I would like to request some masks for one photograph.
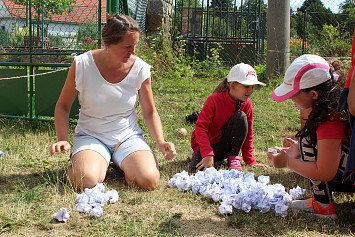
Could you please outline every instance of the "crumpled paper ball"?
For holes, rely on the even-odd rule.
[[[277,150],[276,150],[272,148],[268,148],[268,152],[269,152],[273,154],[277,154],[278,153]]]
[[[306,189],[301,188],[298,186],[295,188],[290,189],[290,191],[289,191],[291,196],[292,196],[293,199],[300,199],[304,196]]]
[[[113,203],[117,202],[119,198],[119,194],[116,190],[112,190],[108,191],[105,194],[105,187],[103,183],[98,183],[95,187],[90,189],[86,188],[83,193],[77,195],[75,200],[76,206],[75,204],[74,210],[83,213],[90,213],[91,216],[95,216],[98,217],[102,216],[103,212],[103,211],[102,207],[109,202],[109,203]]]
[[[67,221],[70,217],[70,216],[66,208],[62,207],[58,212],[53,214],[53,218],[54,216],[58,221],[63,222],[67,222]]]
[[[233,208],[242,210],[248,212],[252,209],[256,209],[263,213],[273,210],[278,216],[285,217],[287,214],[287,210],[292,201],[291,195],[286,192],[284,186],[280,184],[269,184],[270,180],[268,176],[259,176],[256,182],[253,173],[247,173],[245,174],[236,170],[221,170],[217,171],[213,166],[203,171],[199,171],[194,175],[189,176],[187,171],[183,171],[174,175],[168,182],[169,187],[176,188],[180,191],[187,191],[191,190],[195,193],[199,193],[208,198],[212,199],[216,202],[220,202],[221,204],[218,211],[219,214],[230,214],[233,212]]]

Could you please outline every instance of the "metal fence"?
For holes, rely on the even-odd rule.
[[[96,0],[87,1],[85,0],[77,0],[67,7],[59,14],[51,14],[52,8],[44,6],[39,8],[34,5],[37,1],[30,1],[32,7],[30,12],[30,5],[17,5],[9,0],[3,0],[3,4],[0,7],[0,44],[4,49],[8,48],[29,49],[32,47],[37,49],[41,48],[43,52],[55,51],[60,52],[70,50],[85,50],[90,47],[94,47],[96,44],[100,44],[100,29],[97,25],[106,20],[106,1]],[[30,40],[33,40],[30,46]]]
[[[176,40],[187,40],[187,48],[189,53],[199,59],[204,60],[210,56],[217,43],[221,46],[220,57],[230,65],[243,61],[252,64],[265,63],[267,38],[266,34],[267,6],[268,1],[244,0],[175,0],[172,33]],[[291,12],[291,29],[290,52],[291,57],[295,57],[305,53],[311,53],[320,55],[324,57],[349,57],[352,35],[355,24],[355,15],[351,9],[355,9],[355,0],[340,0],[336,1],[324,0],[290,0]]]
[[[54,108],[65,81],[68,69],[75,55],[80,54],[91,49],[102,47],[101,38],[102,23],[106,21],[106,13],[116,12],[125,13],[136,19],[143,32],[145,31],[145,11],[147,4],[147,0],[60,0],[47,2],[31,0],[25,5],[14,4],[13,0],[0,0],[0,7],[0,99],[0,117],[19,117],[29,119],[51,119],[54,115]],[[70,118],[77,119],[79,106],[77,99],[73,105]]]
[[[352,36],[355,25],[355,15],[351,14],[352,10],[350,9],[355,9],[355,1],[347,1],[343,0],[337,1],[313,1],[291,0],[291,6],[292,10],[291,15],[291,35],[290,52],[292,56],[298,56],[305,53],[311,53],[320,55],[324,57],[350,57]]]
[[[111,1],[103,0],[72,0],[71,4],[65,7],[62,7],[62,11],[55,14],[51,13],[54,7],[43,6],[38,8],[35,3],[39,1],[32,0],[32,10],[29,12],[29,5],[19,5],[15,4],[10,0],[0,0],[0,46],[3,48],[17,48],[30,46],[30,31],[33,32],[32,37],[32,44],[33,48],[40,48],[44,51],[50,51],[54,49],[58,52],[70,50],[80,50],[84,51],[90,49],[101,47],[101,23],[106,22],[106,12],[124,12],[123,6],[127,5],[129,15],[136,19],[142,31],[145,31],[145,11],[148,0],[120,0],[118,9],[114,9],[110,6],[105,6]]]
[[[208,58],[216,47],[221,46],[220,55],[221,59],[231,65],[235,64],[242,61],[246,63],[257,64],[263,60],[264,52],[264,44],[266,33],[266,7],[261,0],[252,0],[248,1],[238,0],[228,0],[224,1],[208,0],[195,1],[189,0],[176,0],[174,4],[175,8],[173,19],[173,34],[176,40],[187,40],[187,45],[188,51],[198,59],[203,60]]]
[[[3,97],[0,101],[0,112],[2,117],[40,118],[53,117],[55,104],[65,80],[68,68],[71,64],[74,54],[79,54],[87,50],[100,47],[101,43],[101,24],[106,18],[106,2],[102,5],[100,0],[85,1],[81,0],[71,1],[53,1],[54,5],[38,6],[40,1],[29,1],[29,5],[18,5],[9,0],[1,0],[0,5],[0,66],[4,66],[0,70],[0,93]],[[70,118],[77,118],[78,112],[78,102],[76,101],[73,106]]]
[[[28,6],[17,5],[9,0],[0,0],[0,66],[17,66],[17,68],[0,69],[0,114],[33,118],[40,116],[53,116],[54,106],[65,79],[66,73],[65,69],[71,65],[73,54],[79,54],[90,49],[101,47],[101,23],[106,21],[107,1],[95,0],[77,0],[67,7],[55,9],[48,7],[32,8],[32,2],[41,2],[32,0]],[[172,34],[177,38],[182,38],[188,40],[187,51],[201,60],[207,59],[219,50],[219,56],[228,64],[234,64],[242,61],[253,65],[263,63],[267,41],[266,36],[267,2],[262,0],[176,0],[173,4],[174,13],[173,17]],[[297,56],[306,53],[315,53],[325,57],[332,56],[340,57],[349,56],[352,34],[355,24],[355,16],[350,9],[354,8],[354,1],[332,1],[333,6],[318,4],[307,4],[318,1],[291,0],[291,56]],[[126,4],[130,15],[136,19],[144,33],[146,20],[145,11],[148,0],[129,0]],[[78,114],[74,112],[70,115],[74,118]],[[49,74],[50,70],[59,72]],[[62,15],[56,11],[62,10]]]

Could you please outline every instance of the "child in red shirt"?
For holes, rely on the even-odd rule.
[[[213,94],[208,97],[198,117],[194,132],[192,133],[191,142],[191,146],[194,152],[190,165],[192,171],[205,169],[214,166],[214,162],[220,162],[227,158],[228,159],[229,169],[233,169],[242,170],[241,159],[238,155],[241,148],[245,163],[254,167],[258,166],[267,167],[266,165],[258,164],[256,160],[253,156],[253,113],[252,104],[250,98],[256,84],[265,85],[264,83],[258,81],[255,70],[248,64],[241,63],[233,67],[226,78],[218,85]]]
[[[290,98],[301,112],[308,109],[309,113],[304,125],[296,136],[298,140],[293,139],[289,137],[284,140],[284,148],[274,147],[277,153],[267,152],[268,159],[275,168],[287,168],[309,179],[311,183],[313,194],[312,198],[305,200],[296,200],[292,202],[291,207],[320,217],[333,218],[337,218],[335,204],[332,198],[332,191],[345,192],[355,192],[355,186],[349,182],[342,182],[342,177],[348,156],[349,143],[347,126],[348,120],[347,115],[337,112],[338,99],[341,88],[338,77],[343,75],[341,68],[338,68],[334,61],[331,66],[335,68],[335,74],[328,63],[322,58],[316,55],[302,55],[291,63],[285,74],[283,84],[272,92],[272,96],[278,103]]]

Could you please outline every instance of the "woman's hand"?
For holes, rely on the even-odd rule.
[[[251,167],[256,168],[260,167],[263,168],[269,168],[269,166],[265,164],[254,164],[252,165],[251,166]]]
[[[165,160],[170,160],[174,158],[177,155],[174,144],[170,142],[164,142],[166,141],[157,144],[159,150],[164,156]]]
[[[197,171],[203,169],[201,170],[205,170],[207,168],[213,167],[214,165],[214,156],[210,155],[209,155],[205,157],[196,165],[196,169]]]
[[[55,153],[61,153],[62,151],[66,151],[70,149],[71,146],[70,145],[68,141],[59,141],[55,143],[50,146],[50,155],[53,155]]]

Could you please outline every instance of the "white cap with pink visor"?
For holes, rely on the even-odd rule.
[[[303,89],[311,88],[331,79],[330,70],[329,64],[322,57],[315,55],[307,54],[299,57],[294,60],[288,68],[285,74],[284,79],[282,84],[272,92],[272,97],[275,101],[280,102],[289,99]]]

